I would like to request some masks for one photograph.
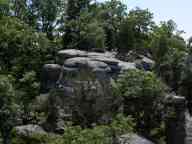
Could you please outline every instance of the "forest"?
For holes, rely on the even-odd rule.
[[[168,139],[166,124],[168,117],[175,120],[177,113],[167,106],[168,100],[170,95],[183,97],[186,102],[186,110],[192,115],[192,37],[186,39],[182,37],[184,31],[179,29],[177,25],[173,20],[163,21],[157,24],[154,20],[153,13],[148,10],[137,7],[128,11],[127,6],[119,0],[113,0],[102,2],[95,0],[0,0],[0,143],[7,144],[129,144],[120,142],[119,137],[125,134],[134,134],[151,141],[145,144],[169,144]],[[77,97],[72,97],[73,105],[69,108],[73,115],[67,120],[61,120],[64,124],[63,129],[56,129],[56,119],[60,119],[59,114],[65,114],[58,110],[58,106],[63,106],[59,98],[64,96],[61,86],[56,86],[45,90],[41,84],[48,79],[43,72],[43,68],[45,64],[53,64],[58,63],[58,51],[72,50],[81,52],[101,54],[106,53],[115,53],[115,59],[122,62],[126,63],[130,62],[135,64],[137,68],[125,70],[110,80],[98,80],[93,72],[83,71],[78,71],[77,76],[67,74],[59,80],[70,80],[76,84],[73,89],[74,95]],[[137,57],[147,58],[151,63],[136,63]],[[95,64],[101,65],[101,69],[109,66],[99,62]],[[59,66],[62,67],[64,60],[62,59]],[[145,143],[130,143],[131,144],[143,144]],[[111,64],[110,68],[116,64]],[[107,120],[102,119],[106,116]]]

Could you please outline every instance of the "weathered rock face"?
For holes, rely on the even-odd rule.
[[[128,134],[120,136],[119,140],[119,144],[153,144],[153,143],[146,139],[142,137],[135,134]]]
[[[58,52],[57,61],[58,63],[63,64],[64,61],[69,58],[78,57],[86,57],[87,55],[87,53],[83,51],[70,49],[68,50],[62,50]]]
[[[46,93],[51,89],[55,88],[50,95],[49,100],[48,117],[46,122],[43,126],[46,130],[59,133],[64,133],[64,128],[65,122],[68,120],[72,121],[83,126],[91,126],[96,123],[103,124],[110,123],[112,113],[116,111],[120,111],[121,104],[121,99],[112,97],[112,91],[109,86],[112,79],[114,79],[122,72],[131,69],[136,69],[136,63],[132,62],[126,62],[115,58],[115,53],[107,52],[103,53],[93,52],[89,52],[72,49],[65,50],[59,51],[57,57],[57,64],[48,64],[44,65],[43,69],[42,78],[42,88]],[[98,82],[100,85],[94,84],[90,84],[93,82]],[[88,77],[94,77],[91,81]]]
[[[82,51],[73,49],[69,49],[67,50],[63,50],[58,52],[57,59],[57,64],[48,64],[44,65],[42,75],[42,90],[47,91],[52,88],[53,88],[58,84],[63,84],[62,80],[63,80],[65,76],[71,76],[75,78],[79,72],[83,70],[86,74],[86,70],[90,71],[94,74],[97,79],[102,79],[100,80],[113,78],[115,77],[120,73],[125,70],[132,69],[136,69],[136,64],[134,63],[124,62],[119,60],[115,58],[115,54],[113,53],[107,52],[103,53],[91,52]]]
[[[61,72],[61,66],[57,64],[45,64],[43,67],[43,69],[41,79],[42,79],[41,82],[41,88],[43,92],[55,87],[55,85],[58,79]]]
[[[154,62],[151,58],[152,57],[151,54],[146,52],[147,53],[140,54],[136,51],[131,51],[128,53],[124,53],[122,56],[120,53],[120,56],[118,55],[119,58],[124,61],[129,62],[135,63],[137,68],[147,70],[151,71],[155,64],[155,60]]]
[[[88,69],[96,74],[96,77],[100,79],[106,74],[107,74],[111,72],[111,68],[104,62],[91,59],[92,58],[78,57],[74,57],[76,58],[72,58],[68,59],[64,62],[63,71],[65,75],[69,75],[73,73],[75,75],[77,75],[81,69],[85,69],[84,70]]]
[[[119,107],[121,106],[121,101],[120,97],[113,97],[112,92],[112,91],[109,84],[107,83],[103,84],[98,81],[91,80],[89,81],[75,81],[71,82],[71,85],[65,85],[65,87],[55,89],[54,91],[51,91],[48,102],[48,117],[46,123],[43,124],[43,127],[48,131],[50,131],[58,133],[62,133],[64,132],[64,128],[65,122],[69,121],[73,121],[74,124],[77,124],[82,126],[83,127],[92,127],[95,123],[100,124],[107,124],[111,122],[111,120],[113,112],[115,112],[119,111]]]
[[[168,115],[166,123],[166,128],[167,144],[187,144],[191,143],[190,136],[190,121],[185,121],[186,109],[186,101],[184,97],[176,96],[169,95],[166,101],[168,105],[172,110],[172,113],[174,114]],[[187,122],[187,126],[186,124],[185,122]]]
[[[138,68],[142,68],[146,70],[152,70],[152,69],[154,66],[155,62],[152,60],[144,56],[140,56],[140,58],[136,60],[135,61],[137,69]]]

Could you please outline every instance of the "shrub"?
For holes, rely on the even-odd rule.
[[[84,129],[78,126],[72,127],[68,127],[65,132],[63,138],[63,143],[61,144],[112,144],[110,143],[114,142],[114,138],[126,133],[131,133],[133,129],[133,124],[134,126],[132,119],[129,117],[125,117],[121,114],[116,116],[111,124],[107,125],[103,125],[97,126],[91,129],[90,128]]]
[[[150,72],[146,72],[139,70],[130,70],[126,72],[119,76],[119,79],[118,77],[116,88],[121,96],[125,97],[126,98],[143,98],[147,99],[149,98],[156,99],[160,97],[164,96],[165,92],[165,85],[156,77],[154,73]]]
[[[155,129],[160,127],[162,120],[163,115],[162,114],[164,95],[165,97],[166,88],[164,84],[151,72],[146,72],[139,70],[129,70],[120,76],[116,83],[114,84],[115,94],[116,95],[122,96],[124,100],[124,113],[131,115],[136,119],[136,130],[142,134],[146,136],[151,136],[151,131]]]
[[[15,90],[9,77],[10,76],[0,75],[0,130],[3,140],[3,144],[7,144],[10,143],[11,139],[11,131],[17,121],[19,110],[19,108],[17,104],[16,105]]]

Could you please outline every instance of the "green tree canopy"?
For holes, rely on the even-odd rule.
[[[38,73],[40,72],[40,69],[44,63],[47,58],[48,54],[49,42],[43,34],[39,33],[36,32],[23,22],[16,18],[10,17],[5,17],[0,20],[0,62],[2,67],[2,71],[10,73],[14,75],[18,78],[25,72],[28,71],[33,70]]]

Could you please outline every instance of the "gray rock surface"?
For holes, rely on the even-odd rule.
[[[58,76],[59,75],[61,70],[61,66],[57,64],[45,64],[43,68],[44,73],[42,74],[46,74],[49,79],[49,80],[53,80],[53,81],[57,80]]]
[[[120,135],[119,142],[120,140],[120,144],[154,144],[152,142],[142,137],[135,134],[126,134],[121,136]]]
[[[130,69],[136,69],[136,65],[133,63],[121,61],[115,58],[115,53],[113,52],[107,52],[103,53],[95,52],[90,52],[72,49],[68,49],[66,50],[62,50],[58,52],[57,59],[57,64],[48,64],[44,65],[42,75],[42,81],[41,83],[42,91],[44,90],[46,92],[50,90],[48,89],[54,88],[59,83],[60,85],[64,83],[62,82],[64,78],[65,77],[71,77],[75,78],[79,73],[80,72],[84,71],[83,72],[88,74],[88,71],[92,73],[97,78],[101,80],[106,79],[110,79],[116,77],[122,71]]]
[[[99,78],[104,78],[100,76],[104,76],[109,78],[114,76],[112,75],[117,75],[122,71],[130,69],[135,69],[136,67],[136,65],[134,63],[124,62],[117,59],[115,57],[114,53],[107,52],[105,53],[87,52],[76,50],[65,50],[59,53],[60,56],[60,53],[62,53],[68,56],[64,56],[67,57],[71,56],[71,58],[68,58],[64,60],[64,71],[66,75],[67,71],[69,73],[77,73],[83,69],[85,70],[86,68],[94,73],[96,73],[96,77]],[[62,60],[61,58],[60,62]]]
[[[87,57],[87,52],[73,49],[66,49],[68,50],[63,50],[59,51],[57,57],[57,61],[62,64],[63,61],[69,58],[78,57]]]
[[[42,73],[41,76],[41,89],[44,93],[45,90],[45,92],[50,89],[54,87],[55,87],[57,81],[60,75],[61,71],[61,66],[57,64],[45,64],[43,67]]]
[[[136,67],[139,68],[143,68],[145,70],[150,70],[154,67],[155,63],[154,61],[150,59],[145,56],[140,55],[139,58],[134,61],[135,64],[136,62]]]
[[[120,67],[121,71],[123,71],[131,69],[135,69],[136,67],[135,63],[126,62],[120,61],[119,60],[118,66]]]
[[[26,137],[31,137],[35,135],[43,135],[47,134],[43,129],[43,128],[37,125],[34,125],[31,124],[27,125],[19,126],[15,127],[16,133],[17,136]]]
[[[94,60],[90,58],[80,57],[74,57],[76,58],[71,58],[66,60],[64,63],[64,72],[69,72],[69,73],[73,71],[74,72],[78,72],[82,70],[86,70],[86,69],[99,74],[99,72],[103,73],[107,73],[111,71],[111,69],[106,63],[99,61]]]

